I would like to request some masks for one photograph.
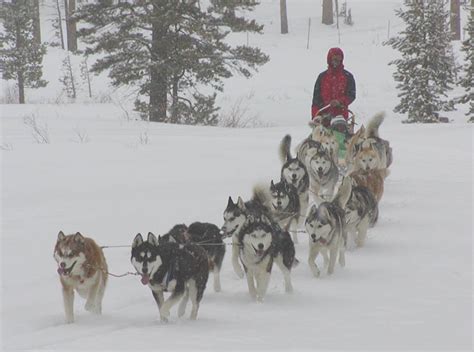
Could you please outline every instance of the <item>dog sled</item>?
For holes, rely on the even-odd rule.
[[[348,112],[349,116],[347,120],[341,115],[333,116],[327,113],[323,112],[331,106],[329,104],[321,108],[317,116],[312,120],[317,124],[321,124],[330,130],[333,134],[337,141],[339,149],[339,153],[338,157],[340,161],[345,160],[346,150],[346,143],[354,133],[355,126],[356,124],[355,119],[355,115],[350,109],[346,108]]]

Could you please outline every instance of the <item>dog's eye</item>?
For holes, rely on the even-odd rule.
[[[252,238],[256,238],[257,237],[256,234],[252,234],[251,236]]]
[[[309,223],[310,227],[313,228],[314,228],[314,224],[313,223]]]
[[[323,227],[323,224],[318,224],[317,228],[318,227],[319,228]]]
[[[230,222],[231,222],[235,220],[235,217],[232,217],[227,220]]]

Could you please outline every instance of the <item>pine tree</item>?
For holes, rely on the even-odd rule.
[[[216,124],[215,92],[223,89],[222,79],[231,77],[236,72],[248,77],[261,65],[268,61],[268,57],[258,49],[243,45],[233,47],[223,41],[230,32],[261,32],[263,27],[241,15],[244,10],[251,10],[257,5],[256,0],[209,0],[204,3],[196,0],[132,0],[112,3],[105,1],[82,6],[77,14],[77,18],[89,24],[79,32],[87,45],[86,54],[102,53],[104,55],[92,65],[91,70],[96,73],[108,70],[113,86],[136,85],[141,97],[135,103],[136,109],[140,111],[152,121],[195,124]],[[144,101],[142,97],[147,97],[148,101]]]
[[[474,122],[474,0],[473,5],[471,9],[470,14],[466,28],[467,36],[465,40],[463,41],[461,50],[464,52],[465,58],[464,72],[463,76],[460,81],[461,86],[465,89],[465,94],[458,100],[464,104],[469,104],[470,109],[467,114],[469,122]]]
[[[68,53],[62,62],[62,66],[61,75],[59,80],[63,85],[67,96],[75,100],[77,96],[77,81],[76,77],[71,60],[70,54]]]
[[[47,82],[42,79],[42,60],[46,50],[45,45],[38,44],[34,37],[35,27],[34,19],[35,17],[35,9],[31,2],[27,0],[13,0],[9,3],[3,3],[0,9],[0,20],[3,24],[3,31],[0,32],[0,70],[5,80],[13,79],[17,80],[19,95],[19,104],[25,104],[25,87],[37,88],[46,86]]]
[[[446,0],[404,0],[405,10],[396,10],[397,15],[405,22],[406,27],[398,37],[391,38],[385,44],[390,45],[401,53],[401,58],[394,60],[388,64],[397,66],[393,77],[398,83],[400,102],[395,108],[395,112],[408,113],[408,119],[404,122],[439,122],[439,112],[452,110],[453,106],[447,97],[447,93],[454,82],[454,75],[455,65],[450,54],[450,33],[448,23],[449,15],[446,9]]]

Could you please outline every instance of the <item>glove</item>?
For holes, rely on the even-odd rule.
[[[337,100],[335,99],[330,102],[331,107],[340,107],[343,105]]]

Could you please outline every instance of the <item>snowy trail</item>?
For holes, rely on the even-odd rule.
[[[266,302],[258,304],[251,301],[244,280],[237,279],[231,268],[229,246],[225,257],[221,280],[224,292],[213,293],[211,275],[197,322],[178,319],[173,308],[170,324],[160,324],[156,306],[148,288],[141,285],[136,277],[110,278],[104,301],[104,315],[96,318],[83,310],[83,299],[76,298],[76,324],[63,326],[62,300],[51,252],[59,229],[93,235],[102,245],[128,244],[136,233],[151,230],[158,234],[165,232],[176,223],[200,220],[222,224],[221,215],[229,195],[249,198],[253,183],[279,176],[278,143],[287,130],[279,128],[225,132],[212,128],[198,129],[177,147],[170,138],[160,139],[162,126],[150,128],[152,143],[109,158],[108,152],[95,152],[97,145],[77,145],[64,143],[51,160],[51,147],[22,146],[3,154],[3,181],[10,186],[4,194],[2,255],[4,268],[14,266],[15,272],[3,270],[3,342],[6,349],[117,349],[154,348],[157,343],[164,349],[215,349],[236,348],[240,350],[338,348],[378,349],[388,345],[395,349],[436,347],[441,348],[465,348],[470,332],[471,279],[469,269],[471,262],[470,212],[473,206],[465,192],[472,187],[469,166],[472,162],[469,141],[473,131],[459,125],[443,127],[443,138],[450,143],[436,147],[441,126],[431,128],[388,124],[381,133],[393,144],[395,161],[385,186],[385,193],[380,205],[380,221],[370,232],[366,247],[348,252],[346,268],[337,267],[333,277],[312,278],[307,263],[307,240],[302,233],[296,249],[300,264],[292,273],[295,292],[291,295],[284,294],[282,275],[274,268]],[[131,271],[127,248],[105,249],[111,273]],[[295,141],[306,136],[307,127],[289,129]],[[26,175],[35,175],[42,188],[27,180]],[[164,173],[168,175],[165,188],[157,181]],[[191,166],[172,160],[200,160]],[[111,141],[110,150],[120,150],[120,143]],[[98,168],[102,171],[88,176],[89,167]],[[34,271],[33,277],[15,274]],[[216,174],[216,168],[225,171],[225,176]],[[452,334],[433,334],[448,329]],[[34,258],[34,267],[24,258]],[[130,174],[130,165],[139,172]],[[174,154],[159,152],[174,149]],[[106,171],[100,168],[107,161]],[[22,251],[21,258],[14,254]]]

